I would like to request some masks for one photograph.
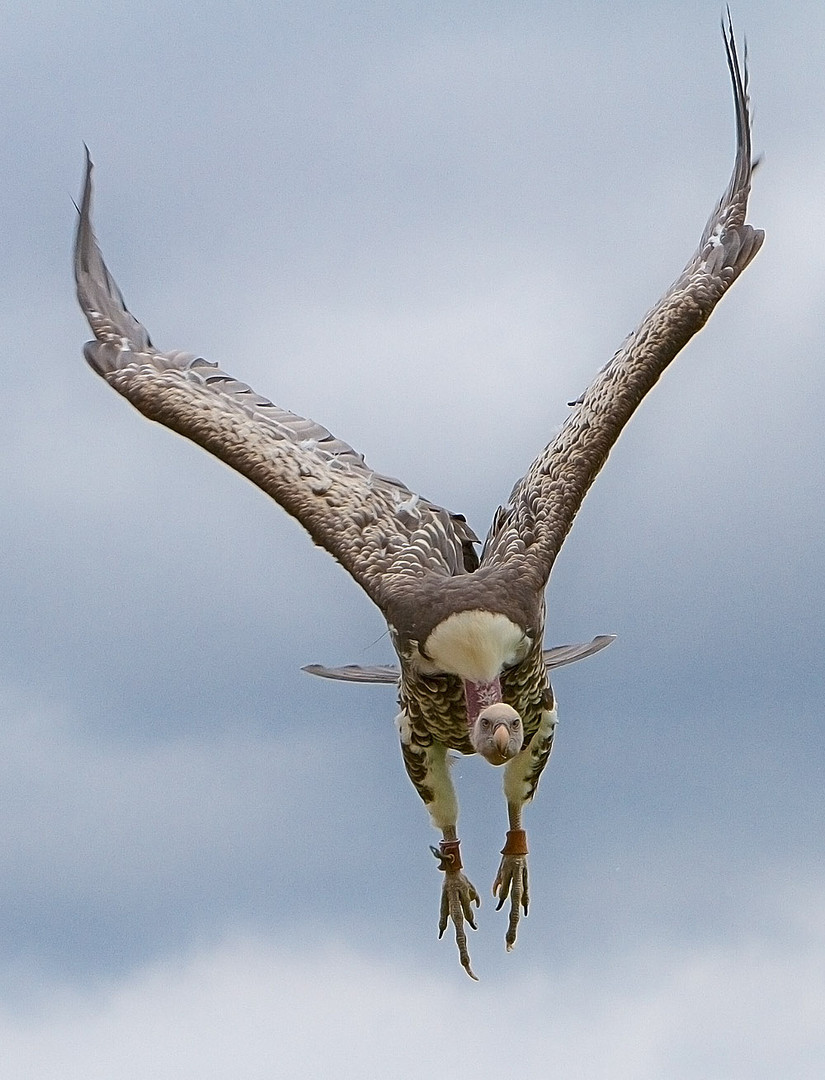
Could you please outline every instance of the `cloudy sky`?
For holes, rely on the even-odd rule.
[[[762,253],[641,408],[588,498],[550,580],[548,645],[617,633],[613,647],[554,679],[563,725],[536,803],[528,810],[533,904],[514,953],[504,954],[505,918],[488,899],[506,824],[499,774],[473,759],[457,765],[465,867],[486,899],[471,944],[478,986],[461,972],[451,942],[435,940],[440,877],[427,847],[436,837],[399,761],[392,689],[328,684],[300,673],[301,664],[390,661],[381,618],[342,571],[260,492],[194,446],[143,419],[90,372],[80,354],[89,332],[74,299],[69,262],[85,140],[97,164],[97,235],[128,302],[161,347],[196,350],[286,407],[313,417],[366,453],[371,465],[467,516],[478,531],[567,413],[566,408],[686,262],[733,164],[733,115],[716,3],[358,2],[35,3],[7,0],[0,15],[4,390],[0,404],[0,598],[0,1050],[4,1076],[32,1080],[192,1080],[433,1075],[695,1080],[821,1077],[825,1054],[825,829],[822,643],[825,281],[825,7],[817,0],[737,3],[735,25],[749,40],[758,170],[749,219],[768,233]]]

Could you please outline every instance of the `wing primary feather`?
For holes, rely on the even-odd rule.
[[[181,351],[163,353],[155,349],[145,328],[130,312],[101,255],[92,226],[92,161],[87,147],[85,176],[77,227],[74,264],[78,299],[96,338],[84,347],[84,355],[93,369],[146,416],[193,440],[252,481],[301,522],[315,541],[339,560],[379,607],[385,607],[394,593],[423,575],[452,576],[463,574],[478,565],[473,545],[479,541],[464,519],[418,496],[398,480],[373,472],[360,453],[313,421],[284,410],[203,358]]]
[[[724,193],[707,222],[697,250],[683,272],[577,400],[557,437],[542,451],[523,478],[517,482],[506,505],[498,509],[482,550],[481,567],[507,568],[534,588],[542,588],[585,496],[627,421],[665,369],[695,333],[703,327],[722,296],[758,253],[765,234],[745,222],[753,165],[746,54],[739,58],[729,11],[726,26],[723,19],[723,35],[735,106],[736,152],[731,178]]]
[[[105,264],[94,236],[91,220],[93,164],[88,146],[84,145],[86,166],[83,191],[79,210],[74,262],[78,300],[97,339],[102,342],[128,341],[131,348],[152,350],[152,344],[147,331],[127,309],[123,296]],[[96,366],[96,354],[87,346],[86,357],[99,374],[105,373]]]

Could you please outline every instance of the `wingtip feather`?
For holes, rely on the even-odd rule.
[[[74,270],[77,298],[97,341],[89,344],[85,351],[88,360],[100,374],[104,366],[90,358],[90,352],[95,356],[112,341],[127,339],[138,351],[152,348],[148,333],[127,308],[122,294],[107,268],[95,236],[92,220],[93,186],[92,175],[94,167],[88,146],[84,142],[85,166],[83,186],[75,235],[74,258]],[[99,342],[101,349],[95,348]]]

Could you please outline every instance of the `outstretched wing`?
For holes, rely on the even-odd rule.
[[[452,514],[411,492],[402,482],[372,472],[360,454],[312,421],[283,410],[204,359],[182,352],[159,353],[152,345],[147,331],[130,313],[103,260],[91,224],[92,164],[87,151],[87,165],[76,239],[75,272],[78,299],[96,337],[83,350],[93,369],[146,416],[195,441],[255,483],[300,521],[316,542],[336,557],[381,608],[393,590],[393,584],[429,573],[453,576],[475,568],[477,560],[472,544],[478,540],[461,516]]]
[[[310,664],[301,668],[304,672],[327,679],[350,682],[365,683],[398,684],[401,677],[401,670],[393,665],[377,665],[371,666],[349,665],[331,668],[316,664]],[[550,670],[576,662],[602,650],[611,644],[616,639],[615,635],[599,635],[590,642],[582,644],[559,646],[543,651],[543,658],[546,669]]]
[[[697,251],[674,284],[630,336],[581,397],[556,438],[542,452],[514,488],[507,505],[498,509],[482,553],[481,566],[508,566],[536,588],[542,588],[585,495],[627,421],[670,362],[697,331],[702,328],[723,295],[759,251],[765,234],[745,223],[752,170],[747,64],[739,61],[730,18],[723,32],[735,103],[737,141],[735,163],[729,185],[707,223]]]

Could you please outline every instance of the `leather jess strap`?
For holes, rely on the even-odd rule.
[[[513,856],[528,855],[528,849],[526,832],[522,829],[516,829],[507,831],[505,845],[501,852],[502,855],[509,856]]]

